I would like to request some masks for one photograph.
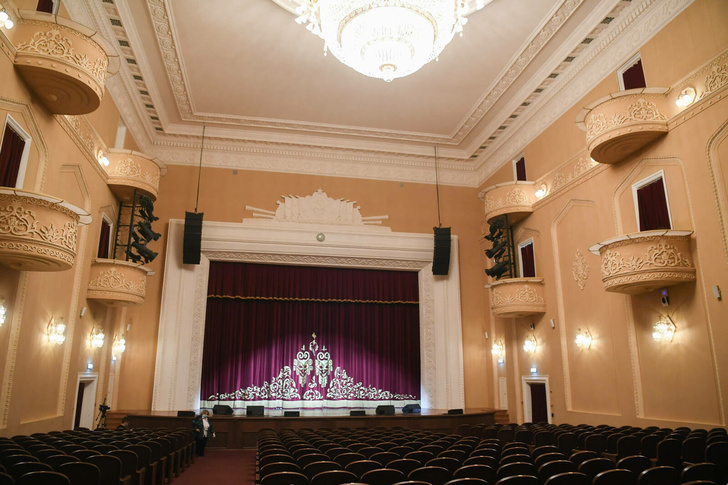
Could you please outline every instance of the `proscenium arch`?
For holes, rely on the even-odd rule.
[[[464,391],[459,270],[457,236],[453,236],[449,276],[432,276],[433,237],[428,234],[397,233],[364,226],[324,226],[317,224],[269,224],[204,222],[200,265],[182,265],[183,220],[170,220],[162,294],[152,410],[199,409],[205,312],[210,261],[226,261],[297,265],[403,270],[418,271],[420,300],[421,398],[422,407],[433,409],[464,408]],[[316,235],[323,232],[326,236],[324,242],[317,241]]]

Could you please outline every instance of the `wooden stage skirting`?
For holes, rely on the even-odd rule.
[[[393,416],[375,415],[374,409],[367,409],[367,416],[349,416],[349,410],[300,410],[300,417],[283,417],[283,410],[266,410],[266,415],[259,417],[246,417],[243,410],[236,410],[236,414],[231,416],[213,415],[212,422],[217,436],[208,442],[208,447],[234,449],[255,448],[258,432],[264,429],[271,429],[275,430],[308,428],[312,429],[345,427],[352,428],[391,428],[398,427],[456,434],[460,425],[495,424],[495,409],[465,409],[463,414],[447,414],[447,410],[422,409],[421,413],[405,414],[398,408]],[[123,416],[129,416],[130,427],[162,428],[191,428],[192,417],[178,417],[175,411],[108,411],[107,416],[109,429],[115,429]]]

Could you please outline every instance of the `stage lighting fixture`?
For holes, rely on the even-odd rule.
[[[154,207],[153,202],[148,196],[141,195],[139,198],[140,212],[143,217],[152,223],[160,218],[155,216],[153,214]]]
[[[148,219],[143,221],[139,221],[137,225],[140,235],[148,242],[154,240],[154,241],[158,240],[161,236],[161,234],[154,231],[151,226],[151,223]]]
[[[492,267],[485,270],[485,272],[488,276],[497,278],[496,280],[500,279],[508,270],[508,268],[510,261],[504,260],[496,264]]]
[[[491,249],[484,251],[487,257],[492,259],[500,256],[505,250],[507,246],[507,241],[508,240],[504,239],[499,242],[495,244]]]
[[[144,260],[145,263],[149,263],[157,257],[158,253],[153,251],[148,248],[143,244],[135,241],[130,244]]]
[[[484,237],[489,241],[493,241],[501,236],[499,233],[504,226],[505,222],[504,218],[498,218],[491,223],[489,227],[489,234]]]
[[[142,259],[141,257],[132,251],[132,247],[130,246],[126,248],[126,254],[128,258],[128,260],[130,260],[135,263],[141,263]]]

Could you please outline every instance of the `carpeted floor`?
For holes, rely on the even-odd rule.
[[[173,480],[174,485],[203,485],[207,484],[216,485],[255,485],[255,450],[213,450],[207,449],[204,457],[196,458],[194,464],[183,472],[179,477]]]

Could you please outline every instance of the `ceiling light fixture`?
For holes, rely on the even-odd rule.
[[[4,26],[6,29],[10,29],[14,26],[14,22],[10,19],[8,13],[4,10],[0,10],[0,24]]]
[[[304,25],[311,32],[324,39],[324,54],[329,50],[342,62],[362,74],[389,82],[413,73],[437,57],[458,32],[461,36],[467,20],[464,15],[470,11],[482,8],[489,1],[485,0],[421,0],[416,2],[404,0],[302,0],[296,11],[298,15],[296,22]]]
[[[694,88],[690,87],[686,87],[683,91],[681,91],[676,100],[676,105],[680,107],[686,107],[693,103],[696,97],[696,92]]]

